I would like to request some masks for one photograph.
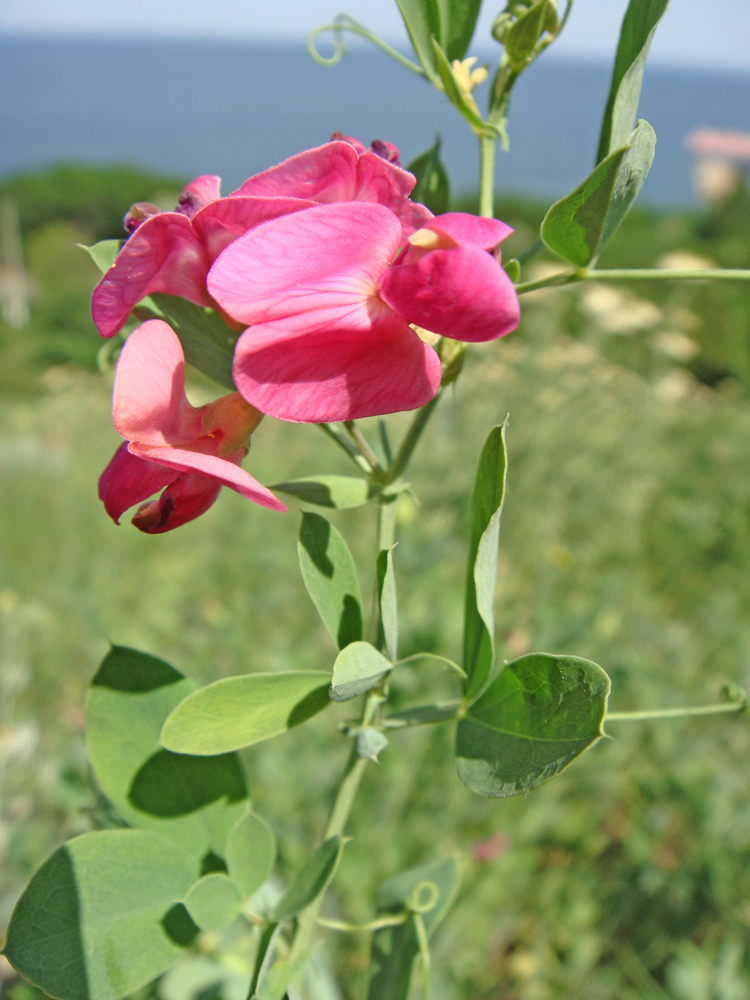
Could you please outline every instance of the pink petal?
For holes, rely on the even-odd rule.
[[[507,334],[518,325],[520,314],[518,299],[510,278],[489,253],[472,246],[462,246],[452,249],[430,251],[417,261],[394,266],[382,274],[379,283],[381,297],[406,321],[438,334],[458,340],[470,342],[488,341]]]
[[[178,527],[196,518],[207,511],[217,499],[222,486],[202,475],[178,475],[172,484],[155,500],[142,506],[133,517],[132,523],[142,531],[151,534],[163,533]]]
[[[466,213],[455,212],[445,214],[435,217],[424,224],[423,228],[431,230],[450,239],[457,245],[473,245],[486,250],[492,249],[513,232],[513,228],[499,220],[480,217]]]
[[[430,400],[440,387],[441,367],[437,355],[405,324],[392,315],[375,326],[348,328],[341,326],[300,335],[270,324],[251,328],[241,335],[236,348],[233,373],[235,382],[243,396],[261,411],[285,420],[308,422],[339,421],[417,408]]]
[[[102,337],[110,337],[117,333],[125,323],[133,307],[145,296],[154,292],[161,292],[185,298],[198,305],[210,305],[205,289],[205,278],[210,262],[187,217],[176,212],[159,214],[145,220],[127,241],[110,269],[95,289],[92,298],[92,312],[95,323]]]
[[[286,196],[312,200],[323,203],[351,200],[355,197],[358,153],[347,141],[334,141],[298,154],[267,170],[248,179],[232,194],[266,197]]]
[[[129,452],[125,441],[118,449],[99,479],[98,490],[99,499],[104,503],[105,509],[116,524],[120,524],[120,517],[130,507],[143,501],[174,481],[178,477],[174,470],[133,455]]]
[[[384,308],[377,296],[376,284],[378,276],[397,254],[402,228],[393,213],[379,205],[355,202],[328,206],[318,206],[268,222],[238,239],[221,254],[209,272],[208,287],[211,295],[232,318],[247,324],[297,317],[296,328],[310,330],[323,326],[329,327],[339,321],[365,328]]]
[[[177,211],[184,213],[188,218],[192,218],[200,209],[220,198],[220,192],[221,178],[215,175],[204,175],[197,178],[185,187],[179,198]]]
[[[206,249],[209,258],[212,262],[235,239],[268,220],[314,206],[316,202],[296,198],[233,196],[212,202],[203,209],[192,219],[192,226]]]
[[[188,403],[184,393],[184,355],[178,338],[169,326],[161,320],[151,320],[144,323],[129,336],[122,351],[116,369],[113,396],[113,422],[119,434],[128,440],[157,445],[169,442],[186,443],[196,439],[200,431],[201,414]]]
[[[241,495],[265,507],[284,512],[287,508],[271,492],[240,467],[239,463],[244,454],[245,448],[225,458],[193,451],[165,446],[144,445],[132,443],[130,449],[132,453],[184,473],[196,473],[202,477],[233,489]]]

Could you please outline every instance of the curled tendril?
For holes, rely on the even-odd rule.
[[[349,32],[365,39],[401,65],[422,77],[428,76],[425,71],[380,38],[369,29],[348,15],[340,14],[331,23],[323,25],[311,31],[307,38],[307,49],[312,59],[320,65],[329,66],[336,66],[349,51],[343,33]],[[325,56],[317,49],[317,40],[320,35],[331,32],[334,52],[331,56]]]
[[[407,905],[412,914],[422,914],[427,912],[437,905],[440,895],[438,887],[435,883],[429,880],[424,880],[417,884],[414,888],[407,902]]]

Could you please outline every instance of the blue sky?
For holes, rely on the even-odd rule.
[[[307,32],[343,9],[391,41],[406,43],[406,36],[394,0],[211,0],[210,4],[202,0],[77,0],[73,5],[54,0],[0,0],[0,33],[142,35],[155,37],[302,40]],[[657,35],[652,51],[653,62],[750,71],[750,0],[673,0]],[[568,27],[555,46],[557,53],[570,57],[611,58],[627,0],[577,0]],[[485,0],[477,39],[488,37],[489,26],[503,0]]]

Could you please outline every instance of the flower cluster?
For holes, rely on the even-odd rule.
[[[410,199],[416,178],[398,164],[398,149],[380,141],[367,149],[354,139],[337,135],[328,144],[299,154],[255,176],[227,197],[220,197],[218,177],[200,176],[185,189],[174,212],[162,212],[150,204],[134,205],[124,220],[129,238],[93,294],[92,311],[99,332],[108,338],[121,330],[134,306],[149,293],[162,292],[213,308],[240,333],[235,350],[233,376],[238,392],[198,411],[184,400],[182,352],[176,335],[163,323],[150,320],[129,337],[118,364],[114,409],[115,427],[126,440],[101,479],[100,493],[113,519],[166,485],[161,498],[140,508],[133,522],[144,531],[165,531],[207,510],[223,484],[268,507],[284,509],[272,494],[239,468],[247,438],[263,414],[294,422],[338,421],[419,408],[435,396],[441,381],[440,359],[418,330],[466,342],[490,341],[516,328],[520,311],[513,285],[500,264],[498,245],[512,231],[504,223],[463,213],[433,214]]]

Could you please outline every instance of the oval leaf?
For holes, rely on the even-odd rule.
[[[199,875],[197,862],[177,846],[150,832],[131,830],[86,833],[58,849],[36,873],[16,905],[8,930],[5,954],[15,969],[48,994],[66,1000],[116,1000],[132,993],[166,970],[192,941],[199,930],[179,902]]]
[[[210,849],[223,858],[227,835],[246,807],[247,790],[241,762],[236,754],[200,758],[168,752],[159,746],[161,727],[172,710],[197,686],[164,661],[132,649],[114,646],[103,660],[88,690],[86,704],[86,740],[87,754],[99,786],[125,820],[132,825],[151,830],[176,841],[184,849],[202,856]]]
[[[582,658],[534,653],[507,664],[478,700],[471,705],[457,727],[456,746],[457,768],[460,779],[470,790],[485,797],[504,797],[527,792],[554,777],[603,735],[602,727],[610,685],[608,675],[596,664]]]
[[[450,60],[463,59],[469,47],[477,22],[482,0],[441,0],[441,6],[444,40],[444,47]]]
[[[579,267],[585,267],[594,262],[627,213],[644,182],[653,162],[656,140],[654,129],[642,119],[625,146],[614,151],[569,195],[552,205],[542,222],[541,235],[546,245],[562,258]]]
[[[669,0],[630,0],[622,23],[609,93],[603,119],[597,155],[597,162],[604,160],[610,153],[625,144],[636,120],[644,70],[649,49],[657,26],[669,6]]]
[[[370,644],[366,642],[354,642],[339,653],[334,665],[330,693],[331,699],[338,702],[352,699],[368,691],[378,684],[392,669],[392,663]]]
[[[453,858],[440,858],[399,874],[383,884],[379,893],[380,913],[396,913],[404,910],[420,886],[429,886],[435,893],[434,905],[421,915],[427,935],[431,934],[446,915],[458,892],[460,881],[458,865]],[[414,961],[420,949],[418,936],[412,919],[403,924],[378,931],[373,938],[371,949],[370,978],[367,996],[369,1000],[407,1000]]]
[[[467,675],[466,689],[469,696],[477,693],[489,677],[494,661],[494,600],[501,514],[504,500],[507,469],[507,459],[505,441],[506,418],[505,424],[494,427],[487,437],[480,456],[471,504],[470,537],[465,598],[464,639],[464,669]]]
[[[217,872],[205,875],[192,886],[184,898],[184,905],[195,924],[203,931],[218,931],[228,926],[241,912],[242,900],[239,890],[232,880],[225,874]]]
[[[272,871],[276,853],[276,846],[274,834],[264,820],[252,812],[248,812],[238,820],[228,837],[226,851],[226,861],[229,874],[246,898],[253,895],[265,881]]]
[[[299,872],[295,880],[274,909],[270,917],[272,922],[279,922],[291,918],[311,904],[326,888],[334,876],[339,862],[344,842],[340,836],[333,836],[323,843]]]
[[[223,679],[196,691],[179,704],[168,717],[161,732],[161,743],[167,749],[179,753],[202,755],[220,754],[251,745],[280,734],[310,718],[328,704],[328,675],[320,672],[281,672],[252,674]]]
[[[341,649],[350,643],[362,639],[362,615],[360,590],[355,565],[345,541],[336,528],[322,516],[305,512],[302,516],[298,546],[300,566],[306,588],[324,624],[335,644]]]
[[[342,509],[350,509],[359,507],[367,503],[377,492],[366,480],[356,477],[333,475],[312,476],[275,484],[269,488],[295,497],[307,503],[329,508]]]
[[[112,267],[122,245],[122,241],[115,239],[101,241],[90,247],[83,244],[76,244],[87,253],[102,274],[104,274]]]
[[[431,36],[435,36],[442,42],[441,22],[439,0],[396,0],[415,53],[419,61],[430,78],[435,80],[437,76],[434,54],[431,42]]]

